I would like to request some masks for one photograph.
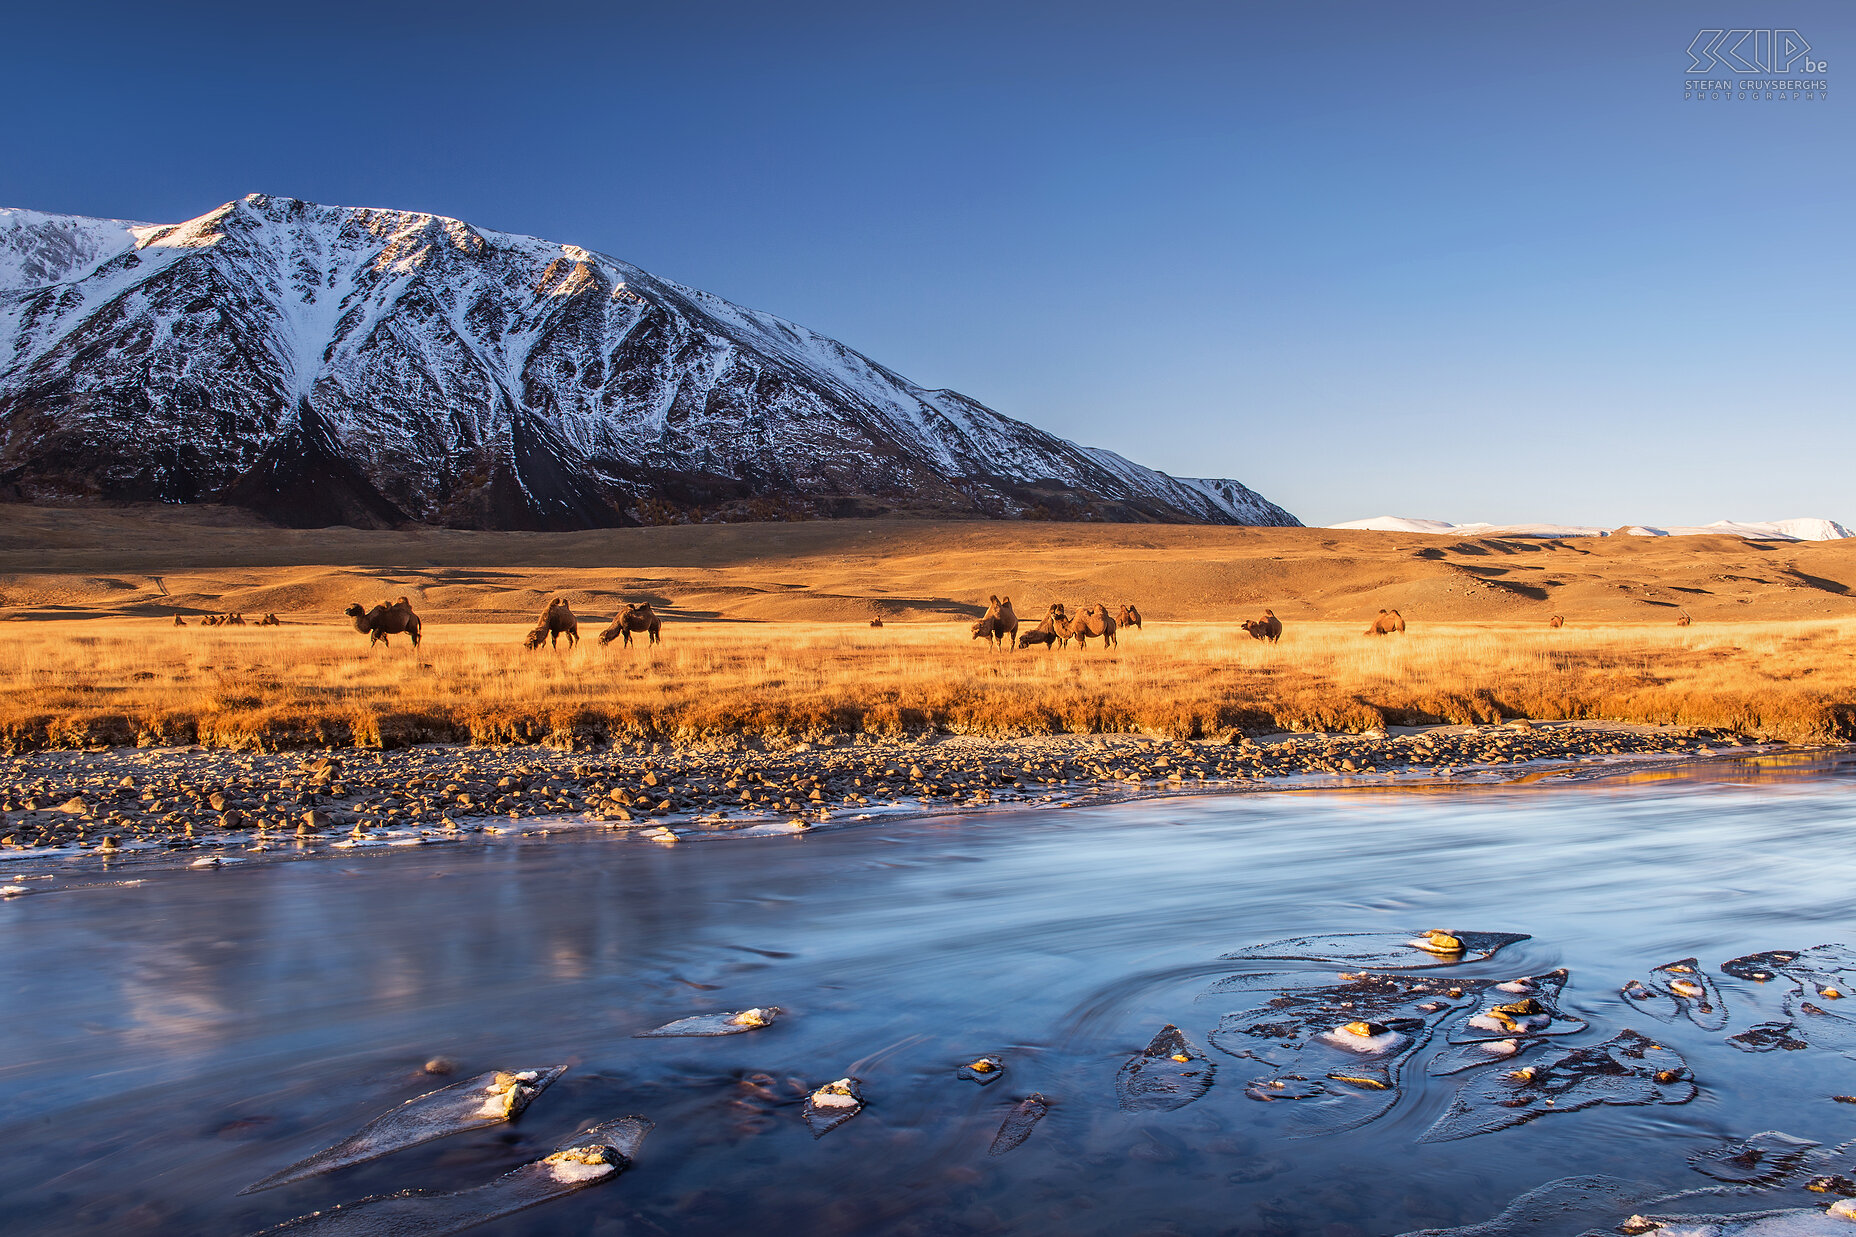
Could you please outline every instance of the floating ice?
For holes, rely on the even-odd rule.
[[[1795,1028],[1809,1044],[1856,1057],[1856,1020],[1829,1011],[1809,1000],[1799,1000],[1793,1005],[1788,1002],[1788,1011],[1793,1014]]]
[[[1789,1022],[1768,1022],[1755,1025],[1728,1038],[1726,1043],[1748,1053],[1761,1053],[1781,1049],[1796,1051],[1808,1048],[1806,1042],[1792,1035],[1793,1024]]]
[[[1726,1025],[1727,1011],[1724,1001],[1714,983],[1702,970],[1696,958],[1689,957],[1654,968],[1648,983],[1632,979],[1620,992],[1636,1009],[1667,1023],[1682,1015],[1705,1030],[1720,1030]]]
[[[1298,937],[1251,946],[1222,956],[1229,959],[1296,960],[1387,969],[1414,970],[1487,959],[1506,946],[1531,938],[1525,934],[1458,931],[1443,932],[1434,928],[1426,933],[1356,933]],[[1439,936],[1455,940],[1463,947],[1459,951],[1440,948]]]
[[[1621,1210],[1654,1191],[1652,1186],[1601,1175],[1583,1175],[1552,1180],[1515,1198],[1498,1216],[1483,1222],[1445,1229],[1423,1229],[1401,1235],[1405,1237],[1542,1237],[1576,1232],[1581,1224],[1604,1225],[1604,1233]]]
[[[652,1123],[640,1117],[629,1117],[594,1127],[575,1137],[552,1154],[519,1167],[481,1186],[446,1194],[405,1193],[372,1197],[319,1211],[264,1231],[259,1237],[274,1234],[350,1237],[432,1237],[459,1232],[619,1176],[632,1163]]]
[[[1214,1068],[1211,1062],[1189,1042],[1176,1026],[1168,1023],[1142,1051],[1129,1058],[1117,1074],[1117,1089],[1124,1111],[1160,1111],[1178,1109],[1202,1096],[1212,1084]]]
[[[847,1077],[824,1085],[813,1091],[807,1098],[804,1110],[804,1119],[816,1138],[844,1123],[859,1113],[864,1105],[856,1079]]]
[[[1840,944],[1824,944],[1803,950],[1776,950],[1742,956],[1721,964],[1720,971],[1733,977],[1763,983],[1782,977],[1791,981],[1798,992],[1805,992],[1807,984],[1819,995],[1834,1000],[1856,989],[1856,951]]]
[[[1397,1102],[1400,1068],[1443,1022],[1471,1006],[1490,986],[1489,980],[1467,980],[1425,975],[1382,975],[1364,972],[1344,974],[1342,983],[1297,988],[1285,986],[1286,976],[1267,976],[1280,993],[1265,1006],[1224,1016],[1210,1038],[1215,1049],[1274,1067],[1275,1073],[1249,1081],[1244,1094],[1258,1101],[1297,1100],[1286,1119],[1291,1137],[1336,1133],[1379,1117]],[[1245,985],[1224,982],[1212,990],[1228,991]]]
[[[1026,1141],[1035,1126],[1047,1113],[1049,1106],[1048,1101],[1040,1094],[1034,1093],[1013,1107],[1004,1120],[990,1147],[989,1154],[996,1156],[1011,1151]]]
[[[1698,1172],[1717,1180],[1740,1185],[1765,1185],[1776,1184],[1806,1166],[1808,1151],[1820,1145],[1814,1141],[1798,1138],[1776,1131],[1768,1131],[1743,1139],[1735,1140],[1694,1153],[1689,1158],[1690,1165]]]
[[[664,1037],[692,1037],[734,1035],[770,1026],[783,1011],[778,1006],[770,1006],[738,1011],[729,1011],[683,1018],[634,1035],[639,1038]]]
[[[1556,1003],[1570,975],[1563,968],[1536,976],[1523,977],[1495,987],[1504,997],[1526,992],[1519,1000],[1496,1001],[1452,1030],[1449,1037],[1453,1044],[1471,1043],[1478,1040],[1561,1036],[1585,1030],[1588,1023],[1561,1011]]]
[[[568,1068],[563,1066],[537,1070],[491,1072],[427,1093],[381,1115],[344,1141],[246,1187],[241,1193],[257,1192],[368,1161],[445,1136],[512,1120]]]
[[[1374,1055],[1383,1055],[1394,1051],[1408,1042],[1409,1037],[1381,1024],[1364,1021],[1355,1021],[1319,1034],[1317,1038],[1327,1043],[1358,1053]]]
[[[1628,1029],[1602,1044],[1571,1049],[1555,1059],[1517,1069],[1474,1074],[1462,1085],[1445,1114],[1420,1138],[1421,1142],[1451,1141],[1521,1124],[1548,1113],[1573,1111],[1601,1104],[1634,1105],[1685,1103],[1695,1096],[1695,1086],[1680,1054]]]
[[[1628,1235],[1657,1234],[1661,1237],[1850,1237],[1853,1232],[1850,1221],[1856,1218],[1856,1213],[1838,1216],[1834,1207],[1828,1212],[1814,1208],[1772,1210],[1737,1214],[1700,1214],[1632,1216],[1611,1231]]]
[[[957,1072],[958,1077],[978,1083],[983,1086],[989,1085],[1004,1075],[1004,1064],[999,1058],[992,1056],[981,1056],[961,1066]]]

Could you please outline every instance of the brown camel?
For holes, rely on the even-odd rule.
[[[1045,617],[1039,624],[1020,635],[1018,639],[1018,648],[1024,648],[1040,644],[1049,649],[1055,646],[1060,639],[1067,641],[1068,625],[1067,616],[1061,603],[1053,603],[1049,608]]]
[[[177,613],[173,616],[173,626],[178,627],[185,627],[187,624],[182,616]]]
[[[1692,617],[1685,611],[1681,611],[1676,620],[1677,627],[1686,627],[1690,626],[1692,622]]]
[[[880,617],[873,617],[869,622],[869,626],[873,628],[881,628],[885,625],[883,619]]]
[[[280,626],[280,622],[277,616],[274,612],[267,612],[255,625],[262,627],[273,627]]]
[[[1123,629],[1132,627],[1138,630],[1142,628],[1142,619],[1136,607],[1130,603],[1123,606],[1116,620],[1118,628]]]
[[[1016,639],[1019,623],[1010,598],[993,595],[989,597],[989,606],[982,618],[973,624],[971,630],[973,639],[985,638],[994,651],[1004,648],[1017,649]]]
[[[242,613],[233,613],[226,616],[225,621],[229,625],[246,625],[246,621]]]
[[[538,649],[544,641],[550,642],[550,647],[558,648],[558,638],[562,635],[567,635],[570,650],[578,643],[577,622],[567,601],[561,597],[556,597],[547,604],[538,619],[537,626],[525,636],[524,647],[530,650]]]
[[[1561,629],[1564,625],[1564,617],[1556,614],[1550,618],[1548,625],[1553,629]]]
[[[1398,611],[1381,609],[1377,618],[1364,634],[1371,635],[1382,635],[1405,632],[1407,626]]]
[[[1079,649],[1087,649],[1087,639],[1093,636],[1101,636],[1105,648],[1118,647],[1116,620],[1109,614],[1105,605],[1098,604],[1085,608],[1070,624],[1070,635],[1077,640]]]
[[[1253,639],[1275,643],[1279,642],[1282,634],[1282,624],[1272,611],[1266,609],[1262,618],[1255,620],[1247,620],[1242,622],[1241,626]]]
[[[615,638],[623,637],[623,647],[631,647],[633,633],[647,633],[650,646],[660,643],[661,619],[653,612],[650,603],[627,604],[626,609],[615,617],[605,630],[601,631],[600,640],[602,645],[608,644]]]
[[[353,619],[355,630],[370,636],[370,650],[376,642],[390,645],[389,635],[402,633],[410,635],[415,648],[419,646],[422,636],[422,625],[406,597],[401,597],[389,604],[378,604],[371,610],[364,610],[358,603],[350,606],[343,612]]]

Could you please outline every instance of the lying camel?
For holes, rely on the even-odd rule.
[[[1142,628],[1142,621],[1141,616],[1135,606],[1131,604],[1123,606],[1116,620],[1118,628],[1124,629],[1132,627],[1138,630]]]
[[[1261,619],[1243,621],[1241,626],[1253,639],[1274,643],[1279,642],[1282,634],[1282,624],[1272,611],[1266,609]]]
[[[255,625],[262,627],[273,627],[280,626],[280,622],[277,616],[274,612],[267,612]]]
[[[1018,645],[1020,649],[1040,644],[1049,649],[1055,646],[1061,638],[1067,645],[1068,631],[1068,620],[1062,603],[1052,603],[1044,619],[1034,627],[1019,636]]]
[[[869,626],[873,628],[881,628],[885,625],[883,619],[880,617],[873,617],[869,622]]]
[[[1398,611],[1381,609],[1377,618],[1364,634],[1371,635],[1381,635],[1406,632],[1406,625]]]
[[[1101,636],[1105,648],[1118,647],[1116,620],[1108,614],[1106,606],[1098,604],[1084,609],[1069,625],[1069,635],[1077,640],[1079,649],[1087,649],[1087,639],[1093,636]]]
[[[185,627],[187,624],[182,616],[177,613],[173,616],[173,626],[178,627]]]
[[[1548,626],[1553,629],[1561,629],[1564,625],[1564,620],[1562,616],[1556,614],[1549,619]]]
[[[606,645],[616,638],[623,637],[623,647],[631,647],[633,633],[648,633],[648,644],[653,645],[660,643],[661,619],[653,612],[650,603],[627,604],[626,609],[616,616],[600,636],[601,645]]]
[[[550,601],[541,613],[536,627],[525,636],[524,647],[530,650],[538,649],[544,641],[548,641],[551,647],[558,647],[558,638],[563,634],[567,636],[570,650],[578,643],[577,622],[565,598],[557,597]]]
[[[1685,611],[1681,611],[1676,620],[1677,627],[1687,627],[1691,625],[1692,621],[1691,616]]]
[[[415,648],[421,643],[422,625],[406,597],[401,597],[389,604],[378,604],[371,610],[365,610],[358,604],[350,605],[343,613],[352,618],[357,631],[370,636],[370,650],[376,642],[390,645],[389,634],[409,634]]]

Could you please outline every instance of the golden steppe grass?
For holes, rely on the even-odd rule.
[[[990,653],[959,624],[669,623],[663,645],[525,651],[522,626],[504,623],[431,624],[419,650],[402,637],[376,650],[348,626],[288,624],[280,628],[174,628],[154,619],[17,622],[0,627],[0,742],[11,748],[188,742],[249,747],[698,738],[728,734],[906,733],[930,727],[985,735],[1138,732],[1181,738],[1310,729],[1359,730],[1385,724],[1488,722],[1520,716],[1708,726],[1793,739],[1856,738],[1856,674],[1845,623],[1821,621],[1548,628],[1532,623],[1432,623],[1395,637],[1366,638],[1357,623],[1295,622],[1277,647],[1254,642],[1233,624],[1151,623],[1114,650]]]

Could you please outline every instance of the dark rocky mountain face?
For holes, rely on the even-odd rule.
[[[1175,478],[1053,436],[953,392],[921,389],[835,341],[574,246],[476,229],[455,220],[409,212],[338,208],[255,194],[183,224],[158,226],[0,210],[0,493],[9,498],[233,501],[288,525],[385,525],[411,521],[475,528],[572,528],[684,519],[742,519],[887,513],[1291,525],[1295,517],[1234,481]]]

